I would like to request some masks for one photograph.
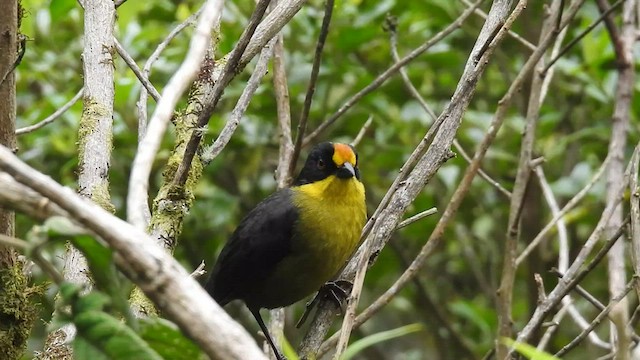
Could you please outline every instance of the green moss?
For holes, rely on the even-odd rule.
[[[107,181],[101,181],[93,187],[91,193],[91,200],[100,206],[104,209],[112,213],[115,213],[115,206],[111,202],[109,190],[109,185]]]
[[[140,315],[149,316],[157,316],[159,315],[154,305],[137,286],[132,292],[130,298],[130,302],[136,305],[136,309]]]
[[[32,296],[43,291],[40,287],[28,287],[26,276],[22,273],[22,263],[17,263],[16,265],[0,270],[0,349],[2,349],[3,359],[19,359],[25,351],[28,339],[30,335],[33,323],[38,315],[37,307],[32,300]]]
[[[79,125],[78,134],[78,141],[77,143],[79,152],[80,166],[79,172],[83,172],[83,160],[85,157],[84,152],[87,146],[87,142],[90,136],[96,129],[99,123],[99,120],[104,117],[109,113],[109,109],[102,105],[100,103],[89,97],[85,97],[83,101],[83,110]],[[110,148],[113,141],[113,136],[112,132],[109,132],[105,140]]]

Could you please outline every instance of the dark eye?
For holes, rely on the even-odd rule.
[[[321,159],[319,159],[317,163],[317,168],[321,170],[325,169],[325,162]]]

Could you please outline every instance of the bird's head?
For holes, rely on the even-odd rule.
[[[311,151],[306,161],[304,166],[295,182],[295,185],[302,185],[322,180],[333,175],[340,179],[349,179],[353,178],[360,179],[360,173],[358,167],[358,157],[354,148],[350,145],[339,143],[324,142],[315,146]]]

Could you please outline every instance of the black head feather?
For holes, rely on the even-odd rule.
[[[311,183],[325,179],[329,176],[338,174],[343,168],[334,162],[333,157],[335,150],[334,144],[330,142],[324,142],[319,144],[318,144],[311,150],[303,167],[295,181],[293,186],[297,186]],[[354,168],[356,178],[360,180],[360,175],[356,159],[356,164],[352,164]],[[354,148],[350,144],[349,146],[353,151],[357,158],[357,154]]]

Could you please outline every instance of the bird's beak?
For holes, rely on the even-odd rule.
[[[343,179],[347,179],[355,176],[356,172],[353,165],[349,162],[345,162],[342,166],[338,168],[337,175],[337,177]]]

